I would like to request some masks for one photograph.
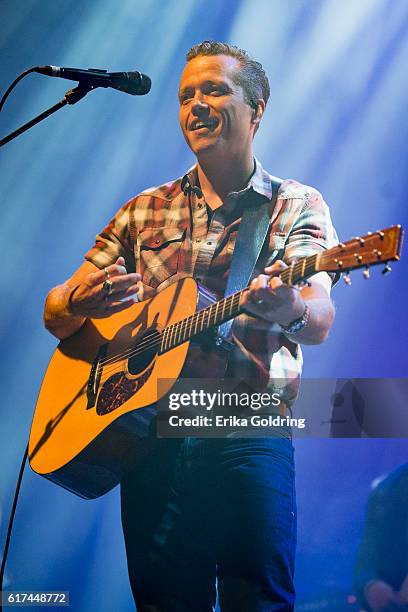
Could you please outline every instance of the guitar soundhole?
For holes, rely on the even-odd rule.
[[[156,329],[150,329],[145,332],[138,340],[132,352],[133,354],[128,360],[128,370],[131,375],[137,375],[146,369],[155,358],[159,350],[161,342],[161,333]]]
[[[138,377],[130,379],[123,370],[115,373],[105,380],[99,394],[96,407],[96,411],[98,415],[105,415],[119,408],[135,394],[145,383],[148,379],[154,367],[154,360],[159,351],[161,342],[161,333],[155,329],[148,329],[137,340],[134,346],[129,352],[130,355],[127,362],[127,368],[130,375]]]

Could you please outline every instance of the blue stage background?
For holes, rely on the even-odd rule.
[[[408,140],[406,69],[408,62],[408,3],[389,0],[267,0],[89,1],[26,0],[22,4],[4,0],[0,6],[1,93],[21,71],[38,64],[106,68],[113,71],[137,69],[150,75],[153,83],[149,96],[133,97],[111,90],[97,90],[73,107],[65,108],[1,150],[2,255],[0,322],[1,337],[0,506],[2,546],[20,460],[28,438],[33,409],[46,365],[57,342],[41,326],[42,303],[49,288],[64,280],[77,268],[97,233],[123,202],[144,188],[182,175],[193,161],[178,127],[177,87],[187,49],[203,39],[224,40],[247,49],[262,62],[271,80],[271,98],[255,143],[256,154],[274,175],[295,178],[320,190],[328,202],[341,240],[398,223],[407,226]],[[74,612],[134,609],[127,579],[125,554],[120,525],[118,488],[99,500],[85,502],[26,470],[23,482],[7,570],[10,589],[70,590]],[[307,440],[297,443],[299,526],[297,581],[299,595],[350,590],[352,564],[361,529],[370,480],[407,460],[406,440],[352,440]],[[351,289],[340,283],[333,292],[338,314],[331,335],[323,346],[305,348],[305,377],[406,377],[407,266],[405,257],[386,278],[374,269],[369,283],[357,271]],[[1,136],[62,98],[73,83],[31,74],[16,87],[0,116]]]

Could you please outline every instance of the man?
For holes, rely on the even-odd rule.
[[[386,477],[376,480],[369,498],[365,527],[354,570],[354,580],[356,592],[361,605],[372,612],[408,611],[408,462],[389,473]]]
[[[131,583],[138,612],[209,611],[215,603],[215,582],[217,577],[219,598],[222,611],[250,611],[293,610],[294,597],[293,576],[296,528],[293,457],[290,435],[286,430],[275,437],[256,439],[218,439],[150,440],[149,453],[142,466],[130,470],[122,485],[122,515]],[[86,254],[86,261],[67,282],[53,289],[48,296],[45,311],[45,326],[60,339],[74,333],[88,317],[106,317],[133,304],[136,295],[147,298],[184,275],[191,275],[222,295],[225,287],[239,225],[244,209],[272,200],[272,181],[253,155],[253,139],[261,121],[269,95],[269,83],[261,65],[235,46],[207,41],[190,49],[179,87],[180,123],[185,139],[196,156],[198,164],[181,179],[144,192],[126,204],[98,237],[95,247]],[[233,332],[234,348],[229,361],[229,374],[285,379],[285,402],[288,407],[296,397],[302,360],[299,343],[318,344],[326,338],[335,313],[329,296],[332,279],[325,273],[316,274],[302,290],[284,285],[278,276],[291,260],[321,251],[337,243],[327,207],[318,192],[293,181],[284,181],[271,216],[270,231],[258,261],[257,272],[244,299],[245,310],[255,316],[242,315],[235,320]],[[106,292],[107,274],[112,286]]]

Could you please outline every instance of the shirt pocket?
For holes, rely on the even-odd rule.
[[[286,235],[282,233],[279,234],[271,233],[269,237],[267,245],[264,243],[257,261],[256,269],[258,273],[263,272],[263,268],[277,260],[282,258],[285,249],[286,239]],[[232,258],[237,238],[238,232],[234,231],[230,236],[227,248],[227,252],[230,258]]]
[[[146,228],[140,231],[138,235],[138,240],[140,252],[140,272],[142,276],[142,282],[151,287],[155,288],[170,277],[177,273],[178,269],[181,249],[185,236],[186,232],[185,228],[181,228],[170,226],[168,227]]]

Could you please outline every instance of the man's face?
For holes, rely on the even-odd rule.
[[[238,60],[232,57],[224,55],[215,56],[198,56],[188,62],[182,74],[179,91],[180,109],[180,124],[185,138],[192,151],[199,157],[208,153],[218,156],[237,157],[251,149],[255,125],[253,121],[254,111],[244,99],[244,94],[242,88],[234,83],[233,78],[234,73],[241,68]]]

